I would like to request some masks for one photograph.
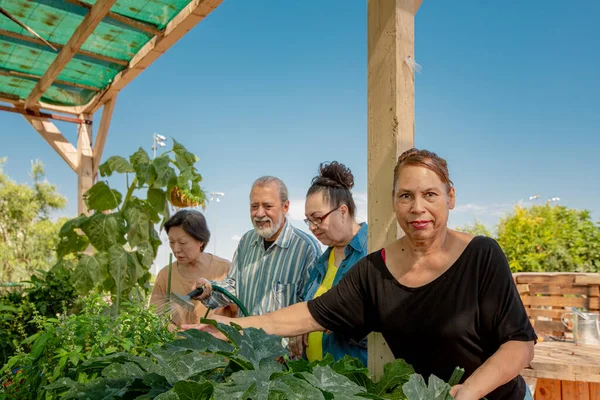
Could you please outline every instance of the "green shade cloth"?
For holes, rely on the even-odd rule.
[[[17,97],[24,100],[30,93],[38,80],[33,77],[6,76],[12,71],[41,77],[59,53],[47,46],[12,37],[1,32],[6,31],[34,38],[34,36],[4,15],[0,14],[0,97]],[[57,78],[58,83],[54,83],[42,96],[41,101],[46,103],[63,106],[75,106],[87,104],[96,93],[111,83],[117,74],[127,67],[119,63],[102,60],[78,54],[67,65]],[[60,0],[0,0],[0,7],[36,32],[47,41],[63,45],[68,41],[87,13],[87,8]],[[106,16],[82,46],[81,50],[118,60],[129,62],[138,51],[151,39],[152,35]],[[111,7],[111,12],[153,25],[158,29],[162,29],[188,4],[190,0],[119,0]],[[86,4],[93,5],[96,1],[86,0]],[[79,85],[84,87],[69,86],[68,83]]]

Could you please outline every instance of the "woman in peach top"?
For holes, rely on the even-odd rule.
[[[171,268],[171,293],[185,295],[195,289],[197,281],[201,278],[218,281],[225,278],[230,268],[230,262],[217,256],[204,251],[210,239],[210,233],[204,215],[198,211],[185,209],[179,211],[166,222],[164,227],[168,235],[170,247],[176,259]],[[156,305],[158,313],[169,312],[173,327],[191,323],[198,323],[206,313],[207,309],[200,301],[192,300],[194,307],[194,312],[186,310],[172,302],[167,306],[168,280],[169,269],[167,265],[158,273],[152,293],[150,303]]]

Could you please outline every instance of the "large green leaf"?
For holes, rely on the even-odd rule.
[[[135,247],[143,243],[147,243],[149,239],[150,218],[146,211],[140,203],[139,201],[130,201],[123,212],[128,230],[127,235],[128,241],[131,247]]]
[[[170,391],[168,392],[167,392],[160,394],[153,399],[157,400],[180,400],[180,398],[175,392],[171,391]]]
[[[107,270],[107,260],[104,253],[100,252],[93,255],[82,254],[80,258],[77,266],[73,272],[71,279],[71,281],[79,293],[86,294],[105,279],[105,273]]]
[[[243,335],[240,333],[241,327],[222,324],[217,324],[212,320],[201,320],[216,327],[239,349],[235,354],[230,357],[233,360],[238,360],[244,363],[250,363],[257,370],[264,360],[272,360],[288,353],[282,346],[281,338],[273,335],[268,335],[261,329],[249,328],[243,330]]]
[[[334,372],[331,368],[316,366],[312,374],[305,372],[299,373],[307,382],[323,391],[332,395],[336,398],[339,396],[341,398],[346,398],[354,396],[360,393],[364,393],[365,389],[343,376]]]
[[[107,250],[112,246],[116,244],[122,245],[126,243],[125,237],[124,236],[126,231],[124,223],[120,213],[104,214],[100,213],[96,213],[82,224],[81,228],[87,236],[91,244],[98,250]]]
[[[214,388],[213,384],[209,382],[199,383],[186,381],[188,382],[178,382],[174,385],[173,390],[178,396],[179,400],[210,400],[213,394]]]
[[[190,353],[171,359],[168,364],[177,380],[180,381],[191,379],[198,375],[217,368],[224,368],[229,362],[222,356],[210,354],[200,354],[197,352],[190,352]]]
[[[110,176],[115,172],[120,173],[135,172],[135,170],[129,161],[124,158],[120,156],[111,156],[107,161],[100,165],[99,170],[102,177],[106,177]]]
[[[282,365],[274,361],[270,363],[264,363],[260,369],[256,370],[243,370],[232,374],[228,382],[215,386],[215,398],[239,399],[268,400],[272,382],[271,380],[274,374],[280,374],[283,369]]]
[[[74,230],[70,230],[60,234],[60,237],[57,243],[56,248],[57,257],[61,258],[68,254],[76,253],[84,251],[88,247],[89,243],[89,239],[85,236],[80,234]]]
[[[171,161],[167,154],[163,154],[153,160],[152,164],[156,173],[156,178],[153,184],[153,187],[158,188],[167,187],[170,181],[178,179],[174,169],[169,165]]]
[[[181,332],[180,331],[178,338],[168,345],[177,348],[189,349],[201,352],[224,353],[234,353],[235,347],[226,342],[216,338],[208,332],[193,329]]]
[[[149,269],[152,265],[154,261],[156,254],[152,244],[148,241],[149,242],[144,242],[137,244],[136,249],[138,260],[144,268]]]
[[[421,375],[417,374],[413,374],[408,381],[403,386],[403,392],[408,400],[449,400],[453,399],[449,392],[451,388],[450,385],[434,375],[429,376],[429,385],[425,385],[425,381]]]
[[[164,215],[166,206],[167,199],[165,191],[161,189],[157,188],[149,188],[147,194],[147,201],[150,206],[158,213]]]
[[[141,147],[130,157],[130,161],[136,173],[137,180],[139,185],[143,185],[145,183],[152,184],[154,180],[155,172],[150,159],[147,153]]]
[[[134,254],[127,252],[121,245],[113,245],[109,250],[110,273],[118,288],[119,279],[120,277],[120,287],[122,291],[133,287],[137,280],[143,276],[145,272],[144,268],[140,264]]]
[[[281,376],[272,381],[269,396],[269,400],[297,400],[312,399],[316,400],[325,399],[323,393],[303,379],[300,379],[290,374]]]
[[[144,371],[135,363],[131,362],[127,362],[123,364],[117,363],[112,363],[102,371],[102,375],[107,378],[139,377],[144,375]]]
[[[401,386],[408,381],[411,375],[415,373],[414,369],[402,359],[396,359],[396,360],[384,366],[384,373],[376,385],[375,394],[382,395],[386,393],[390,393],[395,390],[399,386]]]
[[[122,197],[121,193],[111,188],[103,181],[99,181],[84,194],[84,199],[89,210],[103,211],[116,209],[119,205],[121,203]]]
[[[174,139],[172,139],[174,143],[173,146],[173,150],[175,154],[175,161],[177,166],[180,170],[191,166],[198,161],[198,157],[190,152],[182,145]]]
[[[69,220],[64,223],[60,230],[59,235],[62,236],[72,232],[74,229],[82,227],[81,226],[89,217],[83,214],[81,214],[81,215],[75,218]]]

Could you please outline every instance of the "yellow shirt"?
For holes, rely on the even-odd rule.
[[[333,286],[333,282],[339,268],[335,264],[335,258],[334,249],[332,248],[328,261],[328,265],[325,277],[315,294],[314,298],[316,298],[328,291]],[[308,346],[306,350],[307,357],[309,361],[320,360],[323,358],[322,339],[323,341],[323,332],[313,332],[308,335]]]

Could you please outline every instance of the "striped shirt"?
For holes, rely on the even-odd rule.
[[[242,238],[234,255],[229,273],[224,281],[213,282],[236,296],[247,309],[250,315],[262,315],[305,300],[304,295],[311,272],[321,254],[321,250],[315,239],[306,233],[292,226],[286,219],[284,226],[280,234],[273,244],[265,251],[264,244],[264,239],[253,230],[246,233]],[[231,300],[220,293],[213,291],[212,295],[202,302],[209,308],[217,308],[232,304]]]

